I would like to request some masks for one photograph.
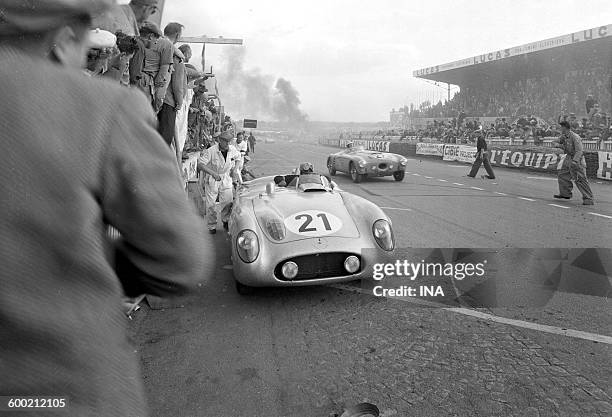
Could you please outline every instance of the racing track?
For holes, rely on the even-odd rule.
[[[494,167],[497,178],[493,180],[465,177],[470,166],[417,156],[409,158],[404,182],[396,182],[390,177],[368,179],[359,184],[354,184],[348,175],[339,173],[333,179],[343,189],[366,198],[381,206],[393,220],[398,247],[425,247],[520,248],[551,247],[568,248],[591,247],[612,247],[612,185],[591,180],[591,184],[596,200],[596,206],[583,206],[580,194],[576,188],[573,200],[557,200],[552,197],[558,190],[555,176]],[[256,175],[271,175],[277,172],[289,172],[301,162],[310,161],[318,171],[327,173],[326,158],[338,149],[311,144],[277,142],[259,144],[251,168]]]
[[[130,336],[137,346],[152,416],[259,416],[316,417],[340,414],[345,406],[366,400],[379,406],[383,416],[441,416],[609,415],[612,405],[609,368],[612,349],[610,304],[605,291],[594,295],[556,291],[544,306],[529,304],[533,291],[530,272],[522,259],[506,261],[499,282],[508,306],[472,309],[423,306],[410,300],[377,298],[357,284],[274,289],[264,289],[247,298],[236,293],[231,268],[229,236],[221,232],[212,237],[217,246],[217,274],[190,296],[149,310],[145,305],[130,324]],[[609,241],[611,219],[590,214],[612,215],[608,184],[593,184],[598,204],[594,208],[552,201],[556,183],[551,177],[497,169],[498,184],[463,177],[468,167],[412,158],[407,169],[412,173],[400,184],[387,177],[354,185],[346,175],[335,176],[338,185],[384,206],[392,218],[400,247],[480,247],[511,251],[504,246],[533,247],[612,246]],[[323,170],[327,154],[335,149],[303,144],[280,142],[259,144],[250,168],[258,175],[289,171],[307,159]]]

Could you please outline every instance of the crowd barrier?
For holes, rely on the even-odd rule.
[[[416,141],[416,137],[410,137],[398,142],[366,140],[336,139],[320,139],[318,143],[329,146],[344,147],[350,142],[370,150],[395,153],[406,156],[413,156],[420,155],[441,158],[446,161],[452,161],[470,164],[475,160],[476,147],[472,145],[436,142],[430,138],[423,140]],[[527,141],[526,145],[512,145],[502,140],[490,140],[490,158],[492,166],[497,166],[537,171],[542,172],[555,173],[563,164],[565,157],[560,150],[552,148],[551,144],[554,138],[545,138],[538,147]],[[597,150],[600,144],[599,140],[583,141],[585,149],[584,155],[587,165],[587,173],[589,177],[612,181],[612,141],[606,141],[601,143],[604,150]]]

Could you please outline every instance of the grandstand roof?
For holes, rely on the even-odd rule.
[[[606,59],[610,59],[610,50],[612,50],[612,24],[610,24],[561,36],[514,47],[499,50],[448,63],[420,69],[413,72],[415,77],[458,85],[466,84],[473,80],[499,79],[522,74],[529,75],[531,70],[537,71],[537,67],[555,62],[556,58],[565,55],[579,60],[593,54],[594,50],[598,55],[604,54]]]

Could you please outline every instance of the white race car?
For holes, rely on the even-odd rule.
[[[365,272],[367,266],[377,262],[378,254],[388,254],[396,248],[391,221],[379,207],[364,198],[342,191],[324,175],[313,173],[311,164],[303,164],[299,173],[264,177],[244,183],[237,191],[229,223],[231,239],[233,271],[238,292],[247,293],[254,287],[313,285],[341,282],[367,278]]]

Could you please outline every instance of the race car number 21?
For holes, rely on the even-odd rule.
[[[322,236],[332,234],[341,229],[342,225],[342,221],[336,216],[330,213],[317,210],[308,210],[292,214],[285,218],[284,222],[287,229],[296,234],[310,236]]]

